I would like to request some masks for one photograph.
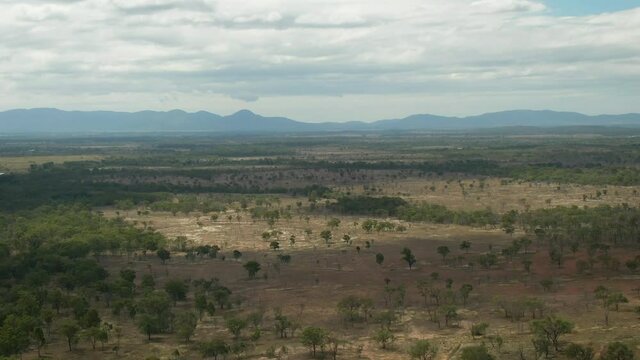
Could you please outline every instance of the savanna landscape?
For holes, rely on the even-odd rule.
[[[0,354],[7,359],[368,359],[480,360],[499,359],[635,359],[640,353],[640,132],[634,129],[577,129],[541,134],[514,129],[476,131],[260,135],[185,134],[52,137],[4,136],[0,145]]]

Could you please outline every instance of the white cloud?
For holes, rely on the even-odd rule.
[[[640,96],[640,9],[580,17],[553,17],[540,1],[524,0],[382,0],[103,0],[61,1],[33,0],[29,1],[0,1],[0,108],[51,106],[90,109],[117,109],[168,108],[203,109],[224,113],[246,106],[269,112],[317,120],[328,119],[380,118],[380,114],[416,112],[470,113],[507,108],[558,106],[559,93],[566,101],[562,109],[597,112],[614,111],[613,104],[622,111],[640,111],[638,102],[621,103],[631,95]],[[454,107],[441,106],[450,102],[458,104]]]
[[[482,12],[536,12],[545,10],[546,6],[540,2],[525,0],[479,0],[472,2],[471,6]]]

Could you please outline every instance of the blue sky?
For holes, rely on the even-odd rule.
[[[305,121],[373,120],[417,114],[466,115],[513,109],[550,109],[590,114],[640,112],[640,0],[196,0],[0,0],[0,110],[15,108],[54,107],[69,110],[205,110],[226,115],[245,108],[266,115],[281,115]]]
[[[618,11],[638,7],[640,6],[640,0],[546,0],[545,3],[548,8],[555,14],[566,16],[576,16],[596,14],[606,12]]]

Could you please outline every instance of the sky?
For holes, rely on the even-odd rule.
[[[396,118],[418,113],[461,116],[512,109],[546,109],[583,112],[588,114],[640,112],[640,0],[190,0],[0,0],[0,109],[54,107],[69,110],[205,110],[224,115],[246,108],[264,115],[285,116],[304,121],[339,121]]]

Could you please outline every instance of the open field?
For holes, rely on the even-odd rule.
[[[65,155],[59,156],[53,155],[51,156],[0,156],[0,171],[7,172],[27,172],[32,165],[41,165],[47,163],[61,164],[66,162],[89,161],[98,161],[102,159],[102,156],[94,155]]]

